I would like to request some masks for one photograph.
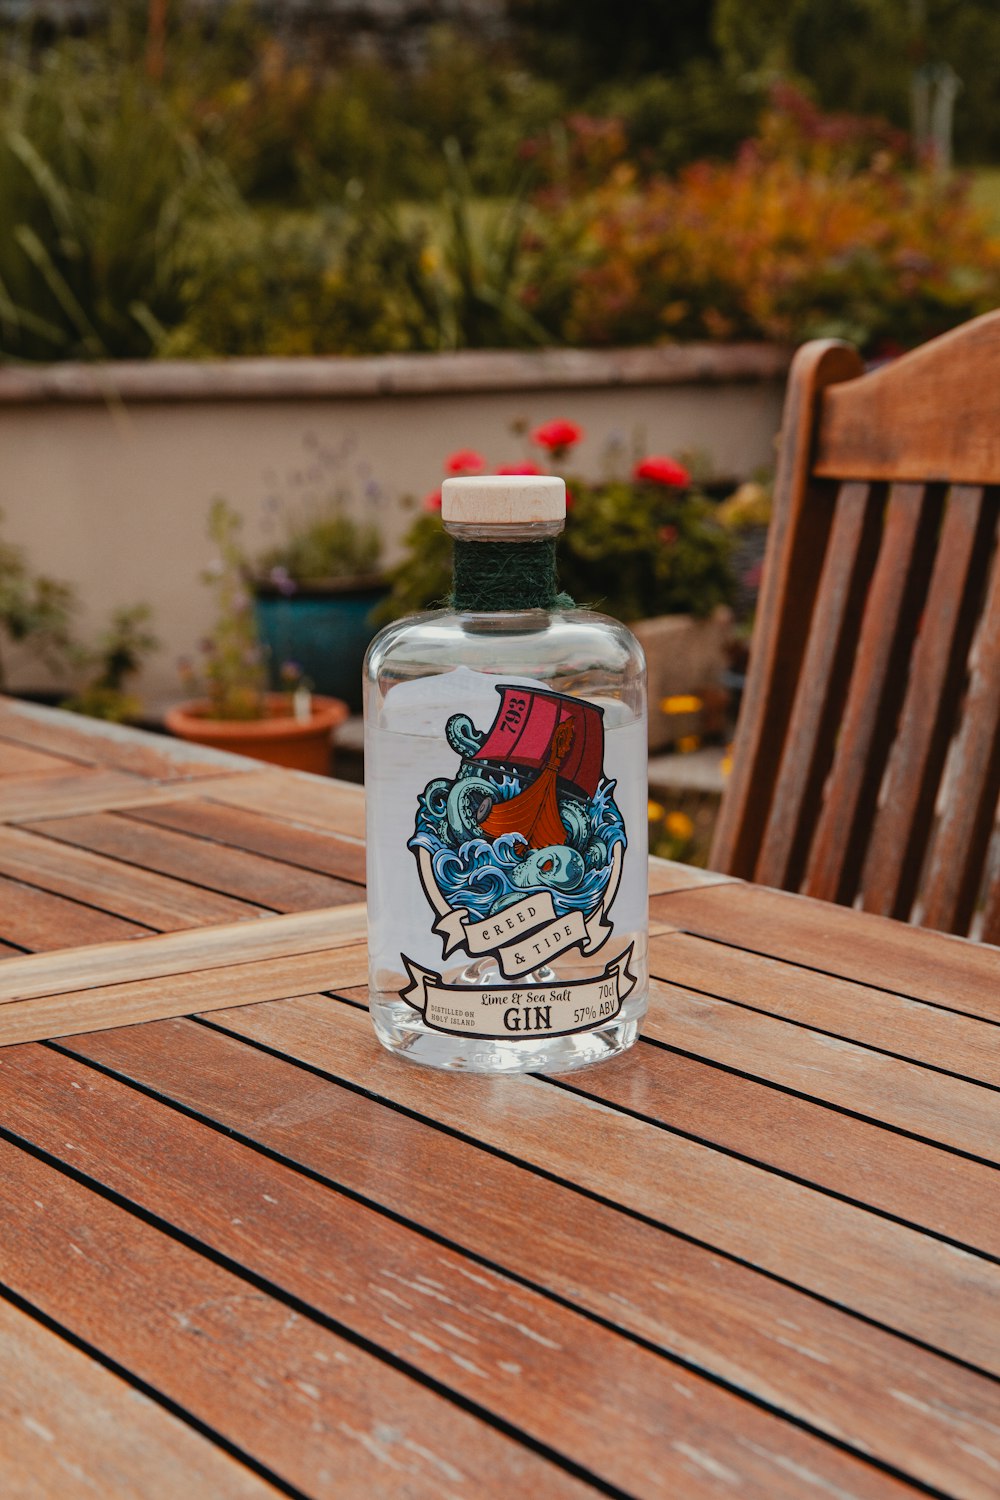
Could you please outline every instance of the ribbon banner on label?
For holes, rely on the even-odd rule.
[[[610,878],[600,906],[588,919],[578,910],[558,917],[551,892],[546,890],[527,896],[490,917],[477,918],[464,907],[451,907],[434,880],[431,857],[427,849],[420,849],[418,859],[422,887],[438,915],[432,930],[443,939],[443,958],[462,946],[471,956],[495,955],[506,978],[515,978],[577,946],[585,954],[595,953],[606,941],[613,928],[606,915],[616,895],[622,872],[623,847],[618,844],[613,851]]]
[[[446,984],[440,974],[426,969],[403,956],[409,983],[399,997],[421,1013],[427,1026],[442,1032],[486,1038],[515,1039],[534,1034],[561,1035],[587,1030],[614,1019],[637,981],[628,968],[634,945],[630,945],[617,958],[609,962],[601,975],[584,980],[546,985],[478,987]]]

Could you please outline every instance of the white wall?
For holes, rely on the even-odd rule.
[[[306,477],[316,463],[314,443],[344,453],[337,471],[352,483],[351,512],[377,519],[385,537],[387,562],[396,559],[415,504],[441,481],[444,455],[458,447],[478,448],[492,467],[525,456],[526,446],[510,429],[568,416],[587,431],[571,468],[586,477],[599,476],[609,441],[617,439],[624,463],[638,453],[703,452],[719,474],[736,480],[771,462],[782,402],[784,357],[775,350],[757,351],[759,371],[749,355],[730,383],[724,366],[694,358],[687,368],[674,349],[615,355],[419,356],[360,361],[230,362],[225,366],[147,367],[130,378],[124,366],[112,400],[94,400],[97,375],[80,367],[0,371],[0,536],[26,548],[32,568],[73,581],[83,600],[82,628],[95,632],[115,605],[146,601],[163,644],[139,686],[152,708],[182,696],[175,665],[211,627],[210,602],[198,575],[211,556],[204,523],[212,497],[223,494],[243,512],[250,548],[267,543],[268,496],[295,494],[295,472]],[[38,685],[44,676],[31,662],[8,655],[13,686]],[[657,384],[657,354],[667,356]],[[490,359],[498,372],[490,390]]]

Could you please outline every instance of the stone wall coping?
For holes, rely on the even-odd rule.
[[[176,403],[214,401],[338,399],[584,388],[772,382],[785,379],[792,351],[775,345],[691,343],[653,347],[605,350],[547,349],[536,351],[473,351],[345,357],[230,358],[222,360],[75,362],[0,367],[0,405],[103,403]]]

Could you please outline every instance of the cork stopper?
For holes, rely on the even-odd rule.
[[[560,477],[541,475],[482,475],[447,478],[442,485],[442,521],[462,526],[511,527],[521,528],[539,524],[563,523],[566,513],[565,481]]]

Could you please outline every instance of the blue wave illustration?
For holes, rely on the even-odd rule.
[[[614,849],[627,844],[623,818],[614,798],[615,781],[603,779],[592,799],[562,798],[559,807],[570,835],[566,853],[555,861],[556,868],[543,875],[538,850],[525,852],[526,840],[518,832],[506,833],[491,841],[475,834],[465,807],[487,793],[495,800],[506,800],[521,791],[517,777],[505,776],[500,780],[460,776],[454,781],[441,780],[430,784],[419,799],[415,831],[407,846],[412,850],[426,849],[431,855],[434,879],[451,906],[465,906],[475,917],[485,917],[533,891],[549,890],[557,916],[579,911],[588,917],[597,909],[608,886]]]

